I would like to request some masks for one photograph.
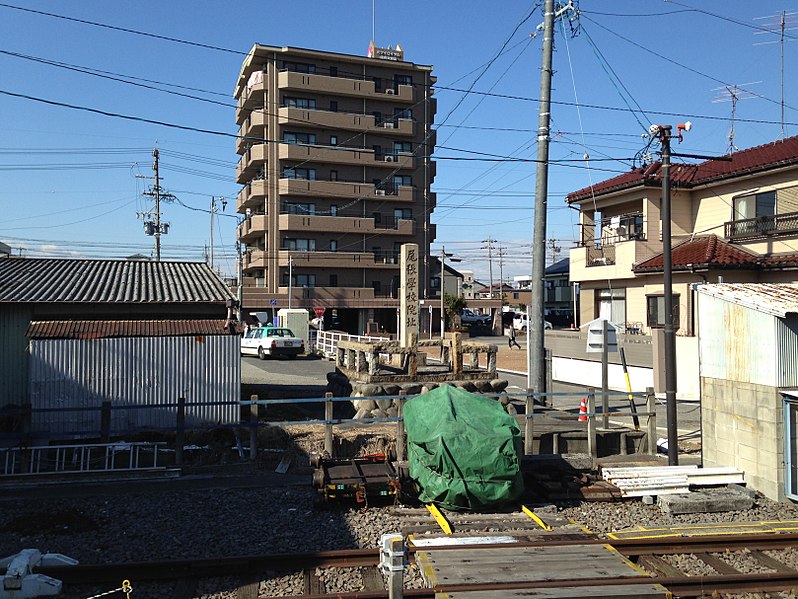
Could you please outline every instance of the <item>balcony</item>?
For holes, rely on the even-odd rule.
[[[317,146],[293,144],[279,144],[278,149],[278,156],[280,160],[288,160],[302,162],[306,161],[356,166],[362,166],[366,163],[374,163],[374,154],[372,150],[346,148],[339,146]]]
[[[243,266],[244,270],[257,269],[267,269],[267,259],[266,252],[262,250],[247,250],[243,255]]]
[[[262,214],[255,214],[244,220],[238,227],[238,236],[239,240],[245,243],[250,243],[251,240],[264,237],[266,228],[266,215]]]
[[[384,134],[395,136],[412,136],[415,130],[414,123],[411,119],[398,119],[394,121],[385,121],[377,123],[373,115],[305,109],[290,107],[281,107],[278,111],[278,124],[283,125],[305,126],[313,128],[324,128],[357,131],[367,131],[371,133]]]
[[[236,141],[236,152],[240,154],[244,153],[248,145],[259,143],[266,137],[266,116],[263,110],[255,110],[244,121],[241,125],[238,132],[238,137]]]
[[[339,214],[335,216],[290,214],[284,213],[279,216],[278,224],[280,231],[311,231],[345,233],[363,233],[372,234],[377,232],[389,234],[406,235],[413,235],[415,231],[415,221],[405,219],[396,219],[391,215],[382,215],[378,222],[374,217],[346,216]]]
[[[594,281],[599,280],[633,278],[632,268],[635,263],[644,260],[661,251],[654,245],[641,240],[631,239],[612,244],[595,244],[587,246],[581,246],[570,250],[570,280],[575,281]]]
[[[264,205],[266,194],[266,179],[253,179],[240,190],[237,199],[237,212],[241,213],[245,213],[246,209],[257,210]]]
[[[379,189],[372,183],[364,183],[337,181],[329,181],[282,178],[279,181],[279,195],[284,196],[310,196],[324,198],[359,199],[358,198],[384,200],[388,199],[393,202],[413,202],[415,189],[413,186],[397,186],[393,189],[387,188]]]
[[[237,123],[240,124],[248,117],[252,110],[263,107],[266,88],[266,81],[261,81],[249,87],[244,88],[241,95],[238,100],[237,107]]]
[[[332,268],[396,268],[399,262],[399,254],[392,252],[346,252],[286,250],[279,250],[278,266],[289,267],[289,255],[295,268]]]
[[[303,93],[318,93],[339,96],[346,96],[362,98],[383,99],[387,101],[405,103],[414,103],[413,87],[409,85],[400,85],[383,90],[376,91],[374,81],[348,78],[341,76],[334,77],[320,74],[312,74],[289,71],[283,71],[278,74],[278,87],[282,90],[291,90]]]
[[[236,181],[242,185],[252,179],[265,164],[266,156],[266,144],[257,144],[250,147],[241,157],[238,163],[236,171]]]
[[[758,239],[775,236],[794,234],[798,233],[798,212],[770,215],[749,219],[731,221],[724,223],[725,237],[730,240]]]

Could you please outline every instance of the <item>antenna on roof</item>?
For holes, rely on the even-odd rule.
[[[376,27],[376,0],[372,0],[372,38],[371,36],[372,41],[376,41],[376,35],[375,31]]]
[[[728,136],[729,141],[728,154],[731,154],[740,149],[734,145],[734,140],[735,134],[734,125],[737,101],[743,99],[749,99],[755,95],[751,92],[740,88],[761,83],[761,81],[742,84],[736,84],[714,88],[710,91],[718,91],[722,92],[711,101],[714,103],[727,102],[731,102],[732,106],[731,113],[731,124]]]
[[[798,13],[782,11],[776,15],[755,18],[754,20],[768,20],[761,29],[760,31],[755,31],[754,35],[775,34],[779,35],[779,40],[774,40],[763,42],[758,42],[753,45],[763,45],[775,43],[780,43],[780,70],[781,92],[781,133],[782,141],[785,137],[784,112],[785,107],[784,92],[784,53],[785,31],[794,30],[798,28],[794,26],[796,22],[787,18],[798,14]],[[789,39],[785,41],[794,41],[794,39]]]

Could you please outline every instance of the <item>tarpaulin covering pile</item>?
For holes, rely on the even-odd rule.
[[[409,472],[420,491],[420,500],[425,503],[434,503],[447,509],[475,511],[517,499],[523,491],[523,480],[520,468],[522,449],[521,430],[515,419],[506,413],[499,401],[447,385],[442,386],[409,400],[403,410],[407,439]]]

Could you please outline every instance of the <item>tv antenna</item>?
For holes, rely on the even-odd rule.
[[[780,75],[781,97],[780,108],[781,106],[781,135],[782,141],[785,137],[785,113],[784,80],[784,54],[785,32],[797,29],[795,20],[790,18],[798,13],[782,11],[779,14],[762,17],[758,17],[753,20],[765,21],[764,25],[759,31],[755,31],[753,35],[759,35],[774,34],[779,36],[779,40],[772,40],[754,43],[754,45],[766,45],[776,43],[780,43]],[[794,38],[785,40],[794,42]]]
[[[734,127],[735,123],[736,106],[738,101],[754,97],[753,93],[743,89],[743,87],[759,84],[761,81],[742,84],[735,84],[714,88],[710,91],[721,92],[711,101],[714,103],[727,102],[731,102],[731,124],[728,136],[729,141],[728,154],[732,154],[739,149],[734,144],[735,131]]]

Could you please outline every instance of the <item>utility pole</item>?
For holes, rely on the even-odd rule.
[[[441,251],[441,257],[440,259],[441,263],[440,286],[440,336],[442,342],[445,336],[445,298],[444,300],[445,292],[445,259],[446,257],[445,248],[442,244]]]
[[[493,300],[493,287],[492,264],[492,254],[493,244],[497,241],[489,237],[482,242],[488,244],[481,249],[488,249],[489,265],[489,298]]]
[[[169,193],[163,193],[160,185],[159,164],[159,153],[157,147],[152,153],[154,160],[153,166],[154,176],[154,185],[152,189],[142,193],[155,199],[154,211],[142,212],[138,212],[137,216],[144,219],[145,234],[149,236],[154,236],[155,242],[155,260],[160,263],[161,252],[160,235],[169,233],[169,223],[161,223],[160,201],[173,201],[176,197]],[[153,217],[155,220],[148,220]]]
[[[238,312],[238,318],[239,324],[243,324],[243,303],[242,305],[243,297],[243,249],[242,244],[240,241],[236,241],[237,259],[237,290]]]
[[[210,257],[210,264],[211,270],[214,270],[214,223],[215,201],[215,197],[211,195],[210,214],[210,251],[209,249]]]
[[[504,295],[503,292],[504,277],[503,279],[503,258],[506,254],[504,249],[501,245],[498,247],[498,251],[500,270],[499,298],[503,306]]]

